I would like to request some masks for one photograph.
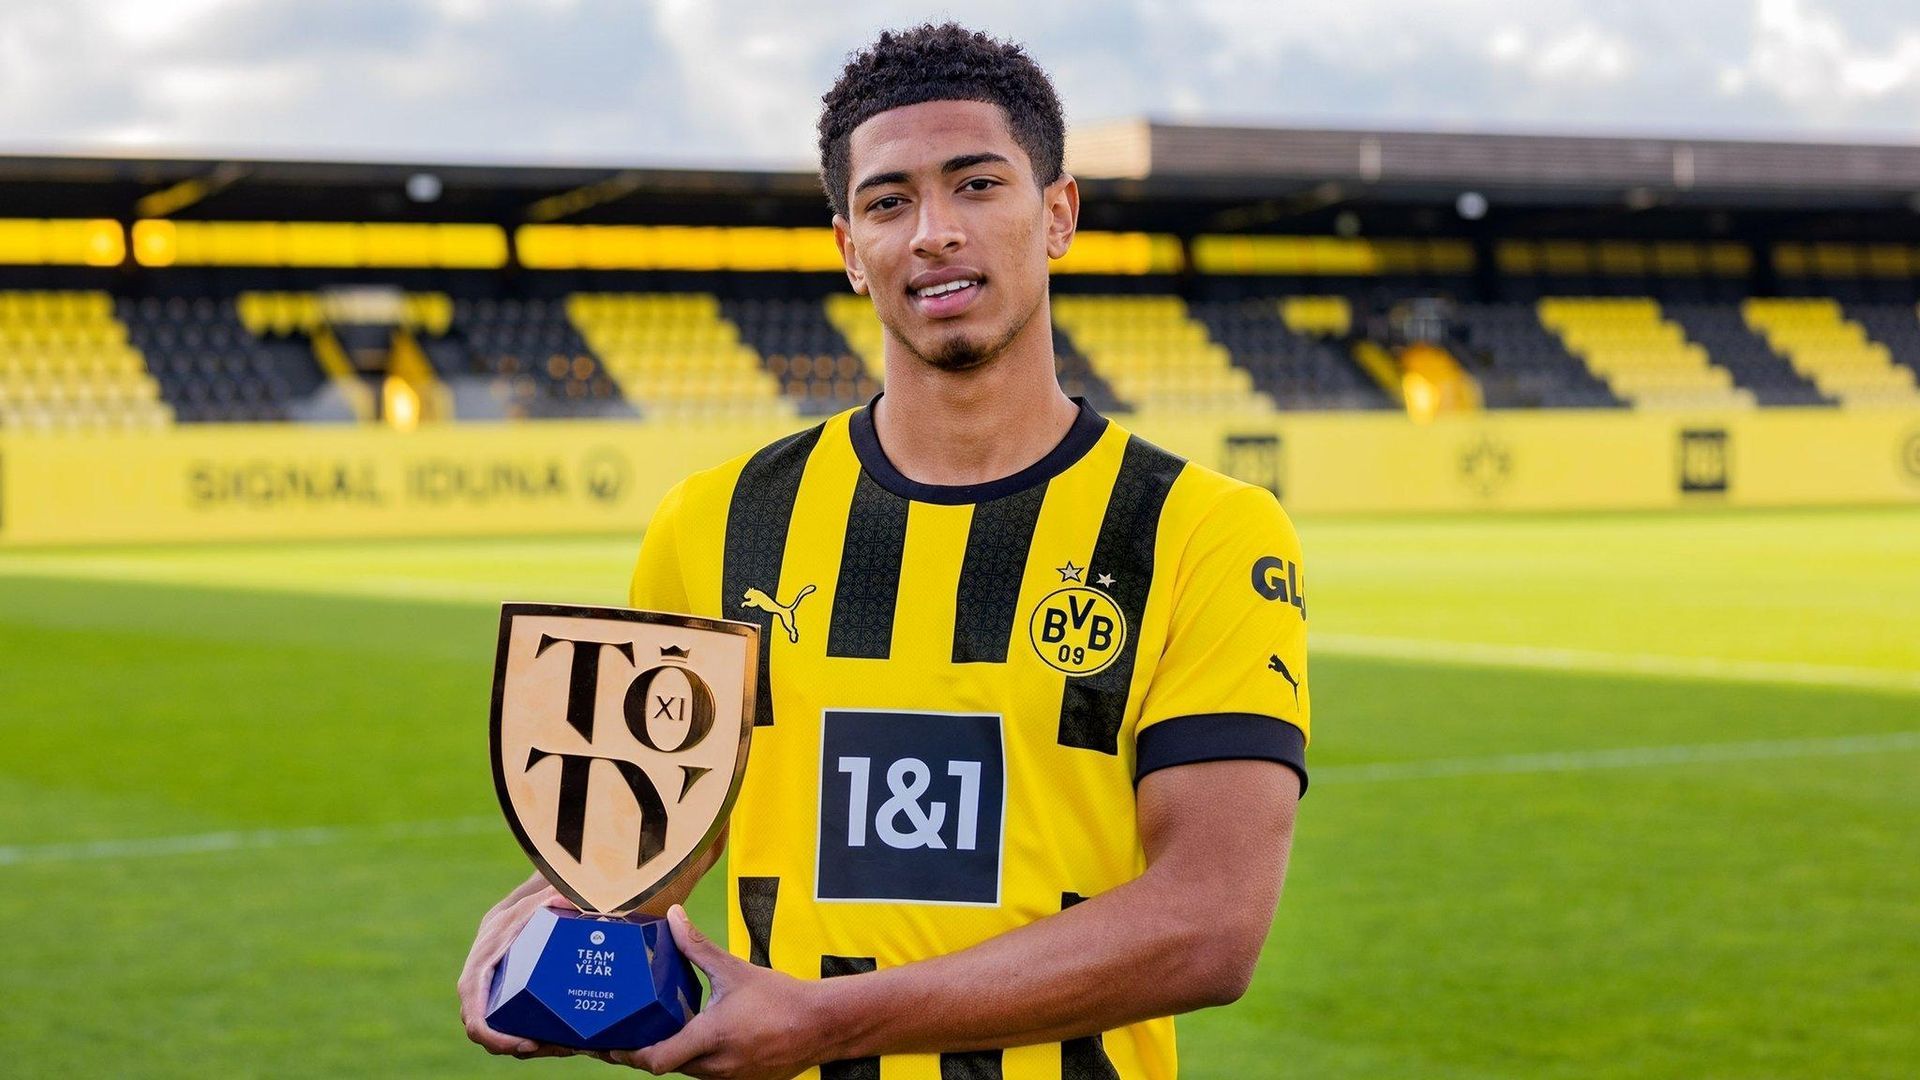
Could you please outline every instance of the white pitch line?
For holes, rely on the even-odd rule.
[[[1827,686],[1920,693],[1920,672],[1813,664],[1633,653],[1620,653],[1575,649],[1325,633],[1310,635],[1309,650],[1335,655],[1544,670],[1644,675],[1709,680]]]
[[[0,867],[37,863],[108,860],[328,845],[346,842],[370,842],[423,839],[473,834],[503,828],[499,817],[471,817],[362,826],[330,826],[226,831],[197,834],[22,845],[0,845]]]
[[[1642,747],[1418,760],[1309,768],[1313,782],[1340,784],[1488,775],[1569,772],[1668,765],[1682,765],[1854,755],[1920,749],[1920,732],[1896,732],[1868,735]]]
[[[1869,735],[1626,748],[1530,754],[1498,755],[1320,767],[1311,770],[1315,783],[1343,784],[1485,775],[1584,771],[1620,768],[1851,755],[1920,749],[1920,731]],[[502,827],[499,818],[486,816],[368,826],[324,826],[26,845],[0,845],[0,866],[171,856],[440,837],[486,833]]]

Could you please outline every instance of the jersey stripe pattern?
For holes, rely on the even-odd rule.
[[[1304,772],[1309,720],[1304,572],[1296,533],[1272,494],[1168,454],[1082,405],[1070,432],[1045,458],[1010,478],[965,488],[919,484],[896,471],[880,448],[869,405],[680,482],[662,503],[643,540],[629,600],[636,607],[752,621],[761,626],[760,698],[748,766],[729,834],[729,944],[745,959],[804,978],[844,977],[959,950],[1069,908],[1137,877],[1145,867],[1135,810],[1137,784],[1155,770],[1200,761],[1253,757]],[[1163,1018],[1049,1045],[833,1062],[814,1071],[819,1077],[897,1080],[1128,1080],[1176,1075],[1173,1020]]]

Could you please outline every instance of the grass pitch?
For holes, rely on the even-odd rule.
[[[1920,1059],[1920,847],[1920,510],[1302,522],[1314,620],[1315,768],[1284,901],[1253,989],[1242,1002],[1181,1021],[1181,1058],[1188,1077],[1896,1077]],[[527,869],[494,808],[483,731],[498,600],[619,601],[636,542],[626,538],[44,552],[0,554],[0,1072],[10,1076],[499,1075],[602,1069],[597,1063],[487,1060],[459,1031],[451,985],[479,914]],[[692,905],[697,921],[719,927],[721,895],[709,882]]]

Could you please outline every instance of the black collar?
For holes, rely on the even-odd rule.
[[[851,443],[865,471],[884,489],[900,497],[933,504],[956,505],[984,502],[1014,494],[1050,480],[1080,460],[1102,437],[1109,423],[1080,396],[1072,399],[1079,407],[1079,413],[1062,440],[1038,461],[1009,476],[979,484],[959,485],[926,484],[907,478],[896,469],[880,445],[873,421],[873,408],[882,395],[878,394],[849,418]]]

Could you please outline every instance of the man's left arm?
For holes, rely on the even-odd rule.
[[[650,1048],[614,1057],[656,1073],[678,1070],[697,1077],[784,1078],[824,1061],[902,1053],[974,1050],[1055,1041],[1111,1030],[1133,1022],[1232,1002],[1245,992],[1274,915],[1290,847],[1300,780],[1290,768],[1268,761],[1226,760],[1161,769],[1142,779],[1136,807],[1148,864],[1141,876],[1073,907],[959,952],[872,973],[811,982],[749,965],[703,937],[677,908],[671,919],[677,941],[714,982],[714,1001],[678,1034]]]

